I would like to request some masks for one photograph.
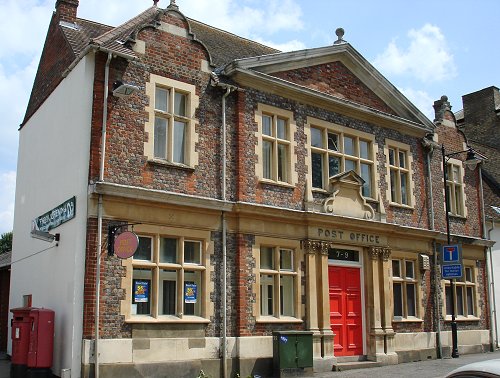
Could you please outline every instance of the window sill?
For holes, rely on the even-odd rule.
[[[458,322],[471,322],[469,321],[475,322],[479,322],[480,320],[481,319],[475,316],[456,316],[455,321]],[[452,320],[452,319],[451,315],[446,315],[445,320],[445,322],[451,322]]]
[[[391,321],[394,323],[423,323],[423,319],[418,318],[414,317],[409,317],[405,318],[401,317],[396,317]]]
[[[278,318],[271,316],[261,316],[256,319],[256,323],[303,323],[303,320],[293,317],[284,317]]]
[[[144,315],[132,315],[131,317],[125,320],[125,323],[131,324],[150,323],[166,323],[187,324],[191,324],[195,323],[202,324],[206,324],[210,323],[210,320],[201,317],[193,316],[185,316],[181,318],[174,316],[159,316],[158,318],[154,318],[150,316]]]
[[[276,186],[293,189],[295,188],[295,185],[294,185],[284,182],[275,181],[267,179],[261,179],[263,178],[259,179],[259,183],[262,184]]]
[[[148,164],[157,166],[161,166],[166,167],[178,169],[190,172],[194,172],[194,168],[190,166],[184,164],[178,163],[168,162],[170,161],[159,159],[148,159]]]
[[[462,220],[467,220],[467,216],[466,218],[464,215],[448,213],[450,218],[452,218]]]
[[[393,202],[390,202],[389,205],[391,207],[405,209],[410,210],[414,210],[414,208],[413,206],[401,204]]]

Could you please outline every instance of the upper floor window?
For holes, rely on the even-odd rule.
[[[353,170],[362,177],[365,182],[362,188],[362,194],[366,197],[375,198],[374,185],[375,166],[374,163],[374,137],[368,134],[357,132],[338,127],[332,128],[326,127],[322,127],[314,125],[310,127],[311,139],[311,152],[312,184],[313,188],[328,189],[328,178],[339,173]]]
[[[262,117],[262,136],[263,142],[262,146],[263,174],[263,178],[283,182],[288,182],[289,154],[289,149],[290,143],[288,133],[288,120],[274,115],[264,114]]]
[[[390,183],[388,193],[388,197],[391,203],[406,206],[412,206],[413,204],[411,172],[411,164],[412,160],[409,146],[395,141],[387,140],[385,149],[387,162],[388,162],[388,170],[387,168]]]
[[[206,255],[203,240],[197,240],[183,237],[156,235],[145,235],[139,237],[139,247],[131,261],[131,276],[130,314],[132,318],[139,316],[160,319],[186,319],[187,316],[206,317],[206,310],[204,305],[206,301]]]
[[[150,82],[146,84],[146,91],[150,98],[150,105],[147,109],[150,114],[149,121],[146,125],[146,130],[149,138],[145,144],[145,154],[151,160],[189,166],[194,166],[197,162],[197,154],[194,146],[197,140],[195,129],[194,113],[198,103],[198,98],[195,94],[195,87],[189,84],[169,79],[152,74]]]
[[[187,111],[187,106],[189,94],[176,91],[175,88],[168,88],[157,86],[155,92],[155,117],[154,140],[154,157],[177,163],[185,164],[186,160],[186,137],[187,127],[189,119]]]
[[[446,180],[446,185],[448,193],[449,213],[453,215],[462,216],[466,216],[465,211],[464,186],[463,181],[463,177],[464,173],[462,163],[458,161],[454,161],[453,162],[451,158],[447,165]]]
[[[296,126],[293,120],[293,113],[285,110],[261,104],[259,104],[256,115],[256,119],[258,126],[258,143],[256,151],[259,159],[256,169],[257,176],[262,180],[285,184],[295,184],[297,181],[297,175],[293,168],[296,162],[296,158],[293,152],[293,147],[297,144],[293,142],[293,135],[295,134]]]
[[[464,273],[462,279],[456,279],[454,287],[455,291],[455,304],[452,300],[452,287],[449,280],[445,281],[446,312],[446,314],[451,316],[452,310],[452,306],[454,306],[455,314],[457,316],[472,317],[476,316],[476,289],[475,268],[472,266],[468,266],[464,265],[463,270]]]
[[[392,266],[393,295],[394,305],[394,309],[393,313],[395,318],[402,318],[417,317],[417,288],[416,265],[416,261],[408,259],[392,259]]]

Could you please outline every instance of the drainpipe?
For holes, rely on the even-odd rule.
[[[495,332],[496,330],[496,321],[493,316],[497,314],[493,311],[491,299],[493,298],[493,304],[495,295],[494,291],[494,285],[492,285],[493,277],[493,267],[491,253],[491,247],[488,247],[486,251],[485,266],[488,288],[488,299],[490,300],[489,309],[490,331],[490,351],[494,351],[496,346],[495,337],[494,331],[492,326],[494,321],[495,325]],[[479,176],[480,196],[480,207],[482,223],[482,235],[483,239],[486,239],[486,221],[484,205],[484,197],[482,175],[482,164],[479,164],[479,168],[478,172]],[[492,231],[488,230],[488,240]]]
[[[499,340],[498,339],[498,335],[497,312],[496,308],[495,287],[495,278],[493,272],[492,247],[488,247],[488,252],[489,257],[490,267],[491,275],[489,274],[490,280],[489,284],[491,301],[490,310],[490,318],[492,322],[494,321],[495,326],[493,339],[494,343],[493,346],[493,350],[497,349]],[[495,222],[493,218],[491,219],[492,225],[488,232],[488,240],[491,240],[491,233],[495,227]]]
[[[221,351],[223,362],[223,373],[222,378],[227,378],[229,377],[227,369],[227,291],[227,226],[225,212],[224,209],[221,214],[222,228],[222,247],[223,253],[222,276],[222,340]],[[226,124],[226,99],[232,91],[236,90],[236,87],[218,83],[219,86],[226,89],[226,91],[222,97],[222,159],[221,179],[222,201],[226,202],[226,165],[227,161],[226,152],[226,141],[227,137]]]
[[[440,315],[441,317],[439,296],[437,294],[440,286],[440,282],[437,267],[438,266],[437,251],[436,241],[433,239],[433,261],[435,272],[434,271],[435,289],[435,296],[436,322],[437,327],[436,332],[436,338],[438,353],[439,358],[443,358],[441,338],[441,332]],[[431,230],[435,230],[435,216],[433,202],[433,189],[432,180],[431,161],[431,157],[433,150],[432,145],[426,156],[427,158],[427,171],[429,179],[429,190],[430,212],[429,216],[430,218],[430,222]]]
[[[94,347],[95,369],[95,378],[99,378],[99,322],[100,300],[100,280],[101,262],[102,240],[102,217],[103,199],[100,193],[98,197],[97,222],[97,240],[96,263],[96,269],[95,314],[95,338]],[[109,68],[112,56],[109,52],[105,67],[104,90],[102,127],[101,146],[99,181],[101,183],[104,179],[104,167],[106,143],[107,108],[108,96],[109,72]]]

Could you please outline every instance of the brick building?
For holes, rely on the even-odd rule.
[[[493,277],[490,291],[495,297],[491,307],[497,321],[492,324],[492,335],[497,346],[500,348],[499,331],[500,316],[497,311],[497,305],[500,305],[500,291],[494,289],[495,282],[500,282],[500,139],[498,135],[500,131],[500,93],[498,88],[493,86],[462,96],[463,109],[456,113],[457,125],[465,134],[471,146],[489,158],[482,166],[483,193],[484,191],[486,233],[485,237],[497,243],[490,249],[492,272]]]
[[[33,306],[53,308],[56,313],[55,374],[90,377],[97,363],[102,376],[148,375],[152,368],[157,376],[197,376],[201,370],[213,376],[271,375],[273,330],[301,330],[313,332],[314,370],[326,371],[350,357],[390,364],[450,353],[450,314],[453,306],[459,322],[459,351],[481,351],[490,344],[485,255],[489,242],[483,238],[479,173],[463,169],[461,154],[448,159],[451,238],[462,246],[464,278],[456,281],[453,304],[450,281],[441,280],[436,251],[446,240],[442,161],[439,146],[444,142],[447,152],[463,151],[467,147],[445,96],[435,103],[436,120],[432,123],[341,36],[332,46],[284,53],[185,17],[173,0],[165,10],[156,5],[116,28],[77,18],[78,0],[57,0],[20,137],[13,252],[16,259],[25,258],[13,268],[11,307],[20,306],[24,295],[32,295]],[[112,231],[125,242],[128,230],[139,236],[138,251],[125,260],[106,254]],[[39,231],[60,233],[58,247],[30,238],[31,221]],[[54,224],[53,219],[61,216],[60,204],[73,204],[73,214]]]

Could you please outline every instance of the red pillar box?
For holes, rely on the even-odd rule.
[[[33,324],[30,330],[30,335],[27,364],[28,368],[52,368],[54,335],[54,311],[48,309],[32,308],[30,314]]]
[[[11,378],[20,377],[25,377],[27,370],[28,353],[32,320],[30,316],[31,307],[25,307],[23,308],[19,308],[11,309],[13,316],[11,323],[12,354],[11,359]]]

